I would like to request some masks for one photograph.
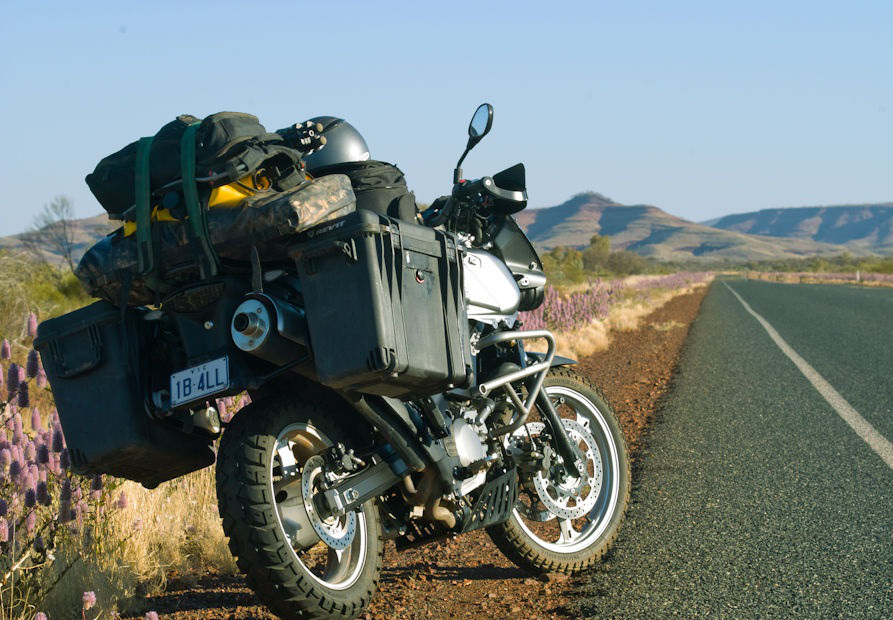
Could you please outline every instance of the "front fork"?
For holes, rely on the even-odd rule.
[[[561,457],[563,461],[563,466],[567,474],[572,477],[579,477],[584,471],[586,465],[579,450],[570,439],[554,405],[545,390],[541,390],[537,396],[536,403],[550,428],[553,446]]]

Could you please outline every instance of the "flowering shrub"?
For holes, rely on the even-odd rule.
[[[567,332],[587,325],[596,319],[603,319],[607,317],[610,307],[617,302],[624,287],[622,281],[605,282],[598,279],[590,281],[590,287],[584,291],[573,293],[563,296],[554,287],[546,286],[544,302],[540,307],[532,311],[519,313],[525,329],[548,329],[559,332]]]
[[[634,278],[629,282],[622,280],[605,281],[600,279],[590,280],[587,290],[562,295],[556,288],[547,285],[543,304],[534,311],[519,313],[525,329],[547,329],[560,333],[567,333],[585,327],[594,321],[607,318],[611,308],[623,300],[659,291],[684,289],[703,282],[713,276],[709,273],[681,272],[662,276]]]

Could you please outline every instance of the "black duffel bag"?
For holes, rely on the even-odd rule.
[[[188,127],[200,122],[196,135],[196,149],[195,166],[197,181],[211,187],[228,184],[262,169],[276,191],[284,191],[297,185],[304,179],[300,167],[300,152],[285,146],[282,137],[274,133],[268,133],[255,116],[236,112],[220,112],[209,116],[202,120],[190,115],[182,115],[164,126],[156,133],[149,151],[149,186],[152,193],[158,197],[167,190],[177,191],[182,169],[181,154],[181,139]],[[117,152],[102,159],[91,174],[85,179],[94,195],[113,220],[132,220],[135,216],[135,167],[138,142],[133,142]]]
[[[329,174],[343,174],[349,177],[356,197],[357,209],[367,209],[382,215],[397,218],[404,221],[415,222],[418,211],[414,195],[408,188],[402,171],[395,165],[380,161],[370,160],[368,161],[343,163],[311,170],[314,177],[318,177]]]

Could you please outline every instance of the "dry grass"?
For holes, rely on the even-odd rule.
[[[94,515],[86,534],[59,548],[51,580],[65,574],[39,605],[53,617],[63,617],[85,590],[91,590],[97,593],[97,610],[109,613],[126,609],[139,611],[141,597],[163,591],[167,578],[172,572],[182,573],[214,571],[229,574],[237,574],[235,563],[228,549],[217,512],[213,470],[209,468],[161,485],[157,489],[148,490],[135,483],[126,482],[110,492],[109,503],[118,503],[123,493],[127,505]]]

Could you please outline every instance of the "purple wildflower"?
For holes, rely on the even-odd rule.
[[[37,447],[36,461],[37,463],[46,465],[50,463],[50,454],[49,447],[44,443],[40,443]]]
[[[227,422],[229,419],[227,407],[227,399],[219,399],[216,401],[218,412],[222,421]]]
[[[28,354],[27,358],[26,367],[26,376],[29,378],[33,378],[37,376],[40,364],[39,363],[39,356],[36,350],[31,349]]]
[[[29,462],[36,462],[36,456],[37,450],[36,446],[33,441],[27,440],[25,444],[24,451],[25,460]]]
[[[43,612],[37,612],[34,617],[34,620],[48,620],[47,615]]]
[[[88,610],[95,606],[96,602],[96,595],[94,591],[87,591],[83,593],[83,609]]]
[[[9,538],[9,526],[5,518],[6,517],[0,517],[0,543],[8,542]]]
[[[60,463],[59,455],[55,453],[50,452],[49,457],[49,461],[46,467],[48,471],[57,476],[61,476],[62,470],[59,463]]]
[[[12,460],[9,466],[9,476],[12,480],[16,480],[21,475],[22,469],[22,463],[17,459]]]
[[[87,512],[87,505],[84,499],[79,499],[75,505],[74,509],[74,513],[77,524],[79,528],[83,526],[83,522]]]
[[[36,406],[32,409],[31,422],[32,429],[34,432],[38,432],[42,430],[42,418],[39,410]]]
[[[36,531],[37,517],[36,512],[32,510],[27,515],[25,519],[25,527],[27,535],[30,536]]]
[[[52,450],[57,453],[61,453],[65,447],[64,437],[61,430],[55,430],[53,434],[52,441]]]
[[[17,411],[12,419],[13,425],[13,444],[18,445],[23,445],[25,438],[23,428],[23,421],[20,412]]]
[[[116,503],[117,509],[125,509],[128,504],[126,493],[122,491]]]
[[[7,372],[7,388],[10,395],[14,393],[17,389],[19,384],[19,368],[16,363],[12,363],[9,368]]]
[[[29,387],[27,383],[21,383],[18,390],[18,406],[22,408],[26,408],[30,406]]]
[[[150,611],[145,614],[144,619],[145,620],[159,620],[159,617],[157,612],[153,611]]]
[[[59,496],[60,498],[60,502],[65,501],[70,501],[72,496],[72,490],[71,483],[69,479],[65,479],[62,483]]]
[[[2,498],[0,498],[0,517],[5,517],[8,513],[8,505],[6,500]]]
[[[34,541],[33,548],[39,553],[45,552],[46,548],[44,540],[42,536],[37,536]]]
[[[36,380],[37,386],[44,389],[47,385],[47,379],[46,372],[41,364],[38,369]]]
[[[60,469],[64,471],[69,469],[71,465],[70,454],[67,448],[63,448],[63,449],[59,455],[59,465]]]
[[[11,347],[9,341],[5,338],[0,345],[0,359],[11,359]]]
[[[58,514],[58,519],[59,523],[66,523],[70,522],[73,518],[70,500],[62,500],[59,505]]]
[[[18,367],[18,375],[19,383],[25,382],[26,378],[25,370],[23,367],[19,366]]]
[[[51,499],[48,491],[48,487],[46,481],[41,481],[37,483],[36,492],[36,498],[39,503],[44,506],[49,506],[51,503]]]
[[[30,312],[28,316],[27,323],[27,328],[28,334],[32,339],[36,337],[37,333],[37,317],[34,312]]]
[[[13,459],[12,454],[9,448],[0,449],[0,469],[6,469],[9,465]]]
[[[24,495],[24,504],[26,508],[33,508],[36,504],[36,493],[34,488],[27,488]]]
[[[91,491],[102,491],[103,487],[103,478],[101,474],[98,474],[93,477],[91,484]]]

